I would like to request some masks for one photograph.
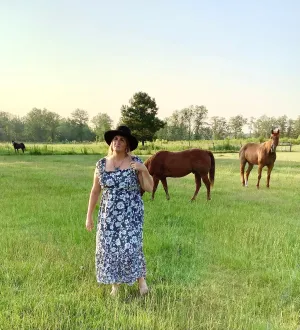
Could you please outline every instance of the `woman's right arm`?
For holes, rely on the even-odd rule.
[[[94,225],[93,222],[93,213],[101,192],[101,187],[99,183],[98,170],[97,172],[97,168],[94,173],[94,177],[93,184],[90,194],[86,219],[86,228],[89,232],[90,231],[92,230]]]

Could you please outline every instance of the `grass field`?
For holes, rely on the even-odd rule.
[[[109,296],[110,286],[97,286],[94,266],[95,232],[90,233],[85,230],[85,216],[95,163],[101,157],[96,155],[35,156],[27,155],[0,156],[1,209],[0,214],[1,235],[0,244],[1,253],[0,276],[0,329],[206,329],[297,330],[300,324],[300,239],[299,206],[300,152],[282,152],[277,155],[278,159],[272,172],[270,190],[265,187],[266,173],[264,169],[260,190],[255,189],[257,167],[251,172],[248,189],[240,186],[238,154],[217,154],[215,186],[212,190],[212,201],[206,202],[205,188],[201,188],[196,202],[188,203],[194,191],[194,180],[192,176],[168,180],[171,200],[167,201],[160,184],[155,200],[151,202],[149,193],[144,195],[145,209],[144,246],[148,272],[147,280],[151,291],[147,297],[139,298],[136,287],[123,286],[119,298],[113,299]]]

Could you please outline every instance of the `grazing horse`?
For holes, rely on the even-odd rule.
[[[267,176],[267,186],[269,189],[270,178],[271,172],[274,166],[276,158],[276,148],[279,142],[279,134],[280,132],[278,128],[277,130],[272,130],[270,139],[266,142],[262,143],[248,143],[241,148],[239,152],[241,181],[243,186],[248,186],[248,178],[251,171],[254,165],[258,165],[258,175],[257,188],[259,188],[262,170],[265,165],[268,169]],[[244,178],[244,171],[246,163],[248,163],[248,167],[246,173],[246,181]]]
[[[166,177],[182,177],[187,175],[192,172],[195,176],[196,189],[190,201],[194,201],[198,193],[201,186],[201,178],[203,181],[207,190],[207,200],[211,200],[210,193],[210,188],[213,187],[215,172],[215,159],[213,154],[209,151],[198,149],[192,149],[178,152],[159,151],[148,159],[144,163],[153,179],[154,184],[152,194],[152,200],[153,200],[159,181],[161,181],[165,191],[167,200],[170,200]]]
[[[24,154],[25,147],[24,143],[20,142],[22,143],[18,143],[14,141],[12,141],[12,144],[15,150],[15,152],[18,151],[19,153],[19,149],[23,149],[22,150]]]

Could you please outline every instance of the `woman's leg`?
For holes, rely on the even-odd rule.
[[[141,296],[142,295],[144,295],[148,293],[148,289],[145,278],[143,277],[139,278],[138,277],[139,288]]]
[[[116,296],[118,293],[119,288],[119,284],[114,284],[113,283],[112,288],[110,295],[112,296]]]

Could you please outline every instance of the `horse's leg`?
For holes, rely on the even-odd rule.
[[[201,185],[201,178],[200,174],[196,173],[195,172],[195,177],[196,189],[192,198],[191,197],[191,201],[194,201],[195,200],[198,193],[200,189]]]
[[[248,187],[248,180],[250,173],[253,168],[254,165],[249,163],[248,162],[248,167],[246,173],[246,177],[245,186]]]
[[[154,200],[154,196],[157,189],[157,187],[159,183],[159,179],[158,177],[154,175],[153,178],[153,185],[152,196],[152,200]]]
[[[202,179],[206,187],[207,191],[207,200],[211,200],[210,192],[210,188],[211,186],[210,181],[208,177],[208,175],[204,175],[206,176],[202,176]]]
[[[268,166],[267,177],[267,188],[269,188],[270,178],[272,170],[274,166],[274,164]]]
[[[166,178],[161,178],[161,181],[165,191],[167,200],[171,199],[170,198],[168,191],[168,187]]]
[[[262,169],[263,169],[263,165],[259,164],[258,167],[258,178],[257,185],[256,185],[259,190],[259,185],[261,177]]]
[[[244,160],[241,160],[240,167],[240,171],[242,186],[245,186],[244,172],[246,163],[248,162]]]

